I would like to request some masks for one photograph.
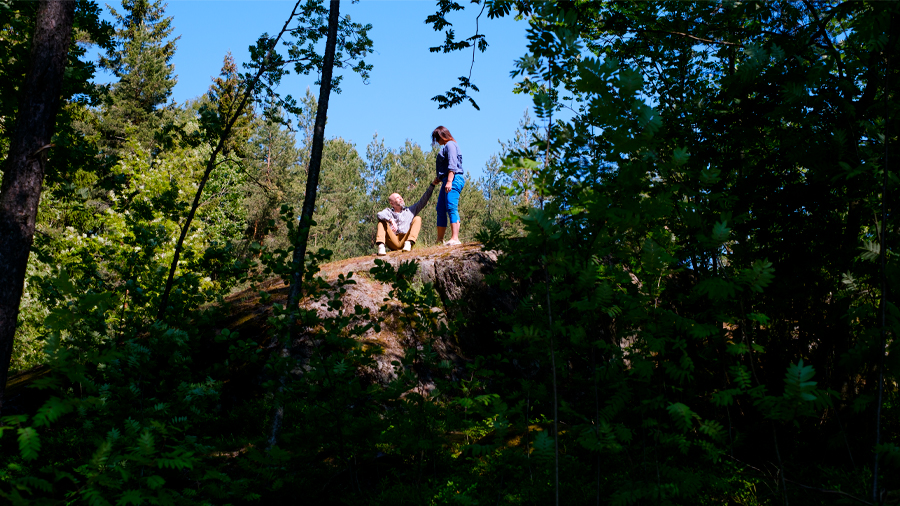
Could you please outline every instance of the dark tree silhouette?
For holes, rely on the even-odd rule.
[[[29,66],[23,83],[18,113],[5,165],[0,197],[0,413],[3,409],[4,395],[28,259],[33,239],[44,174],[44,167],[54,130],[56,115],[60,104],[63,78],[74,18],[75,1],[40,1],[37,13]]]
[[[324,137],[328,106],[332,85],[332,79],[339,22],[339,0],[331,0],[329,8],[328,29],[320,83],[320,88],[306,186],[305,196],[300,219],[299,235],[292,259],[293,272],[287,308],[296,309],[302,295],[302,283],[310,229],[312,225],[324,144]],[[270,447],[275,445],[283,420],[283,405],[277,404],[274,412],[269,443]],[[281,354],[286,357],[292,336],[284,336],[281,345]],[[294,332],[296,325],[291,325],[291,332]]]

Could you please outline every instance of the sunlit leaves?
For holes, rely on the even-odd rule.
[[[49,425],[63,415],[75,409],[70,402],[66,402],[57,397],[51,397],[44,405],[40,407],[36,415],[34,416],[33,421],[35,427],[45,426]]]

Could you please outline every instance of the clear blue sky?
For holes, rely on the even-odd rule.
[[[449,110],[439,110],[431,98],[457,83],[457,76],[468,75],[472,50],[452,54],[430,53],[428,47],[440,44],[445,36],[424,23],[425,18],[436,10],[432,0],[364,0],[359,3],[341,2],[341,11],[355,21],[374,25],[370,34],[376,51],[365,59],[374,66],[369,85],[364,85],[356,74],[346,73],[340,95],[331,94],[326,137],[341,137],[354,143],[362,156],[376,131],[389,147],[399,148],[407,138],[427,147],[432,129],[441,124],[449,128],[461,146],[465,168],[474,176],[479,175],[489,156],[498,150],[497,141],[511,138],[524,111],[532,106],[530,97],[512,94],[514,80],[509,76],[514,60],[526,54],[526,22],[509,18],[489,20],[485,13],[480,20],[481,33],[485,33],[490,46],[485,53],[477,52],[472,78],[481,91],[474,95],[482,111],[477,111],[466,103]],[[248,60],[248,48],[263,32],[278,33],[295,2],[286,0],[249,1],[243,0],[169,0],[166,13],[174,18],[174,35],[180,35],[174,60],[178,80],[173,97],[179,103],[205,93],[213,77],[219,73],[225,52],[231,51],[239,64]],[[476,13],[474,5],[449,17],[459,38],[474,34]],[[281,86],[280,93],[301,97],[309,85],[316,95],[315,76],[290,77]],[[108,2],[119,10],[119,3]]]

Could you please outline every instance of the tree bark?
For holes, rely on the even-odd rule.
[[[339,20],[339,0],[330,0],[328,28],[320,85],[320,90],[314,127],[312,147],[310,157],[304,202],[300,219],[297,242],[292,258],[293,272],[287,306],[291,312],[296,311],[302,294],[302,281],[304,276],[305,262],[309,236],[314,210],[323,150],[325,129],[329,99],[332,86],[332,78]],[[269,448],[275,445],[283,422],[283,406],[276,400],[269,440]],[[292,320],[288,334],[282,337],[281,350],[282,357],[287,357],[296,329],[296,322]],[[282,385],[286,382],[286,378],[281,378]]]
[[[29,64],[22,86],[18,111],[6,161],[0,195],[0,414],[4,406],[4,396],[27,265],[33,240],[46,160],[61,99],[62,82],[71,38],[75,7],[75,1],[43,0],[38,7]]]

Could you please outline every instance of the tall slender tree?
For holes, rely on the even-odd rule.
[[[3,408],[4,394],[27,264],[33,239],[44,174],[44,167],[54,130],[56,115],[61,101],[62,77],[65,70],[75,11],[75,1],[47,1],[39,3],[29,65],[23,85],[16,122],[5,165],[0,197],[0,413]]]
[[[302,283],[310,230],[314,223],[313,219],[325,138],[324,134],[329,100],[333,85],[332,79],[339,22],[339,0],[331,0],[328,17],[326,45],[321,70],[320,91],[308,171],[305,196],[301,213],[299,235],[293,255],[293,274],[287,307],[292,310],[297,307],[302,293]],[[280,402],[275,407],[269,442],[270,447],[275,445],[283,422],[284,410]],[[286,357],[292,336],[282,337],[282,355]],[[296,325],[291,325],[292,332]]]

